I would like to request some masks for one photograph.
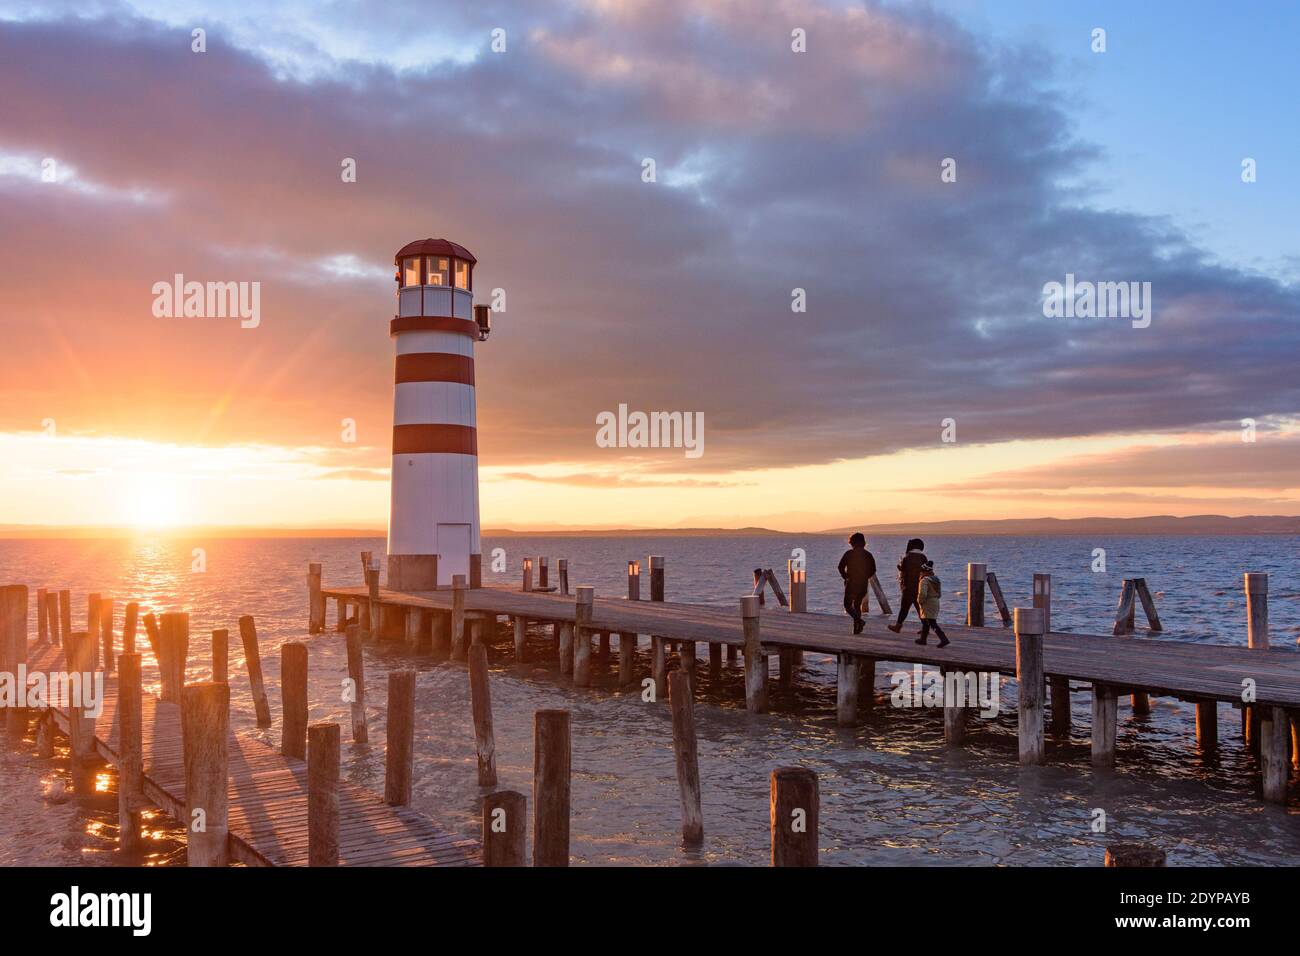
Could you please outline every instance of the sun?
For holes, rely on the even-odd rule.
[[[169,476],[156,474],[136,474],[127,477],[121,503],[121,512],[124,522],[134,527],[144,529],[172,527],[184,520],[181,495],[175,479]]]

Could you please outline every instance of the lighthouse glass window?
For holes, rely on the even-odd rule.
[[[466,260],[454,259],[455,267],[455,282],[456,288],[467,290],[469,287],[469,264]]]
[[[427,280],[426,284],[434,286],[448,286],[450,281],[449,272],[449,259],[445,257],[427,257]]]
[[[420,260],[416,257],[408,257],[403,260],[403,287],[420,286]]]

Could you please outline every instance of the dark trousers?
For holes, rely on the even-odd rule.
[[[922,626],[921,635],[922,639],[927,638],[931,629],[938,635],[941,640],[946,641],[946,636],[938,622],[927,618],[922,618]]]
[[[868,592],[868,585],[857,585],[846,581],[844,595],[844,608],[854,621],[855,625],[862,620],[860,608],[863,600]]]
[[[918,596],[918,591],[904,591],[901,596],[901,606],[897,617],[896,626],[901,627],[907,617],[910,610],[915,606]]]

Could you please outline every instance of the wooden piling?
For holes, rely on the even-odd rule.
[[[229,684],[216,682],[188,684],[180,696],[185,782],[187,845],[187,864],[192,867],[212,867],[228,865]]]
[[[369,571],[366,577],[367,589],[368,625],[371,640],[376,641],[380,640],[382,635],[382,609],[379,598],[380,578],[380,560],[372,557],[369,563]]]
[[[540,710],[535,713],[535,758],[533,792],[534,820],[533,866],[569,866],[569,850],[571,765],[570,714],[563,710]]]
[[[764,586],[766,582],[765,576],[762,568],[756,568],[752,571],[754,587],[752,594],[757,597],[760,607],[765,606],[765,601]]]
[[[465,597],[466,579],[464,575],[454,575],[453,580],[451,624],[451,659],[457,661],[463,661],[467,660],[468,646],[465,629]]]
[[[709,649],[709,675],[711,681],[716,681],[720,679],[722,670],[723,654],[723,644],[712,642],[708,645]]]
[[[747,710],[752,713],[761,713],[767,711],[767,659],[762,655],[758,598],[752,595],[741,597],[741,611],[745,648],[745,693]]]
[[[618,636],[619,640],[619,675],[618,680],[621,687],[632,683],[635,679],[635,657],[637,642],[637,634],[633,632],[620,632]]]
[[[432,657],[436,660],[450,660],[451,648],[451,614],[440,610],[435,610],[431,613],[430,628],[430,649]]]
[[[119,778],[118,782],[119,844],[121,852],[132,857],[138,855],[143,848],[141,810],[146,803],[143,791],[143,702],[141,657],[138,653],[126,652],[118,657]]]
[[[591,634],[590,625],[592,618],[594,599],[594,586],[577,586],[577,599],[575,607],[573,681],[575,686],[586,687],[590,685],[591,677]]]
[[[539,556],[537,560],[537,585],[540,590],[545,591],[549,590],[549,558],[546,556]]]
[[[1198,747],[1205,752],[1215,751],[1218,742],[1217,702],[1212,700],[1196,702],[1196,735]]]
[[[814,867],[818,865],[819,788],[817,775],[812,770],[801,767],[780,767],[771,772],[770,787],[771,865],[775,867]]]
[[[11,585],[3,588],[0,597],[0,668],[16,676],[28,658],[28,613],[29,593],[27,585]],[[29,709],[16,703],[6,708],[5,720],[8,738],[15,749],[19,747],[26,734],[30,720]]]
[[[36,595],[38,643],[44,644],[50,641],[50,633],[47,597],[48,593],[47,588],[38,588]]]
[[[1044,679],[1043,651],[1044,617],[1042,610],[1037,608],[1016,608],[1014,612],[1014,624],[1016,643],[1016,671],[1019,700],[1018,712],[1019,756],[1021,765],[1041,765],[1045,761],[1043,711]]]
[[[690,678],[680,670],[671,674],[669,680],[674,750],[682,817],[682,841],[685,846],[697,846],[703,843],[704,833],[701,800],[701,785],[698,758],[698,750],[693,709],[693,693]]]
[[[472,715],[475,735],[477,755],[478,782],[481,787],[496,786],[497,774],[495,762],[495,743],[486,648],[481,644],[475,644],[469,650],[469,672]]]
[[[557,626],[559,637],[559,661],[561,674],[572,674],[574,661],[574,625],[567,622],[559,622]]]
[[[1051,731],[1054,735],[1068,737],[1071,730],[1071,696],[1069,678],[1060,674],[1049,678],[1051,715]],[[1033,607],[1042,611],[1044,634],[1051,633],[1052,578],[1048,573],[1033,573],[1032,596]]]
[[[678,644],[679,670],[686,674],[691,688],[691,692],[693,697],[696,675],[696,641],[685,641]]]
[[[1270,644],[1268,605],[1268,574],[1263,572],[1247,572],[1244,576],[1244,586],[1247,608],[1248,647],[1255,649],[1267,649]]]
[[[1263,797],[1266,801],[1281,804],[1286,804],[1288,778],[1290,770],[1289,750],[1290,738],[1290,720],[1285,708],[1274,706],[1258,707],[1261,714],[1260,733],[1260,757]]]
[[[806,569],[802,564],[794,559],[787,559],[787,579],[789,594],[789,612],[794,613],[807,613],[807,592]]]
[[[967,626],[974,627],[984,627],[985,581],[987,569],[986,563],[968,563],[967,570]]]
[[[1157,611],[1154,599],[1145,578],[1135,578],[1134,585],[1136,595],[1142,606],[1144,614],[1148,621],[1149,629],[1154,632],[1159,632],[1163,630]]]
[[[658,636],[651,635],[651,675],[654,683],[656,700],[665,700],[667,696],[667,675],[666,640]]]
[[[254,618],[248,614],[239,618],[239,628],[247,666],[251,694],[255,708],[257,727],[271,727],[272,721],[268,700],[264,687],[263,677],[257,633]]]
[[[93,666],[98,669],[100,657],[99,643],[101,634],[100,615],[101,594],[97,593],[90,593],[87,597],[87,624],[86,628],[91,637],[93,658]]]
[[[307,575],[309,594],[309,634],[323,633],[325,625],[325,600],[322,594],[322,563],[312,562],[309,566]]]
[[[189,639],[189,615],[185,612],[166,612],[161,615],[159,647],[161,654],[158,662],[160,678],[160,700],[179,702],[185,679]]]
[[[859,675],[859,689],[858,698],[859,710],[871,711],[874,706],[875,674],[876,658],[858,656],[857,660]]]
[[[1126,868],[1137,867],[1141,868],[1162,867],[1166,866],[1166,852],[1158,848],[1136,844],[1114,844],[1106,849],[1104,866],[1108,868]]]
[[[650,600],[661,602],[665,601],[665,560],[663,556],[650,555],[648,559],[650,572]]]
[[[46,615],[48,622],[49,632],[51,643],[60,646],[63,642],[60,617],[59,592],[55,591],[47,591],[45,596],[46,606]]]
[[[482,807],[482,831],[483,863],[484,867],[521,867],[526,865],[527,800],[523,794],[515,791],[497,791],[483,796]]]
[[[298,759],[306,759],[306,742],[308,718],[308,649],[303,642],[291,641],[284,643],[281,647],[282,740],[280,749],[283,755]]]
[[[422,608],[408,607],[405,610],[404,631],[405,643],[408,650],[413,652],[417,650],[420,646],[424,630],[425,612]]]
[[[515,661],[522,664],[526,659],[527,619],[521,616],[515,615],[510,618],[512,625]]]
[[[77,687],[77,695],[72,695],[66,702],[69,724],[69,739],[74,787],[79,793],[85,783],[87,767],[94,759],[94,719],[86,716],[84,704],[84,691]],[[69,632],[63,637],[68,670],[77,685],[83,685],[87,677],[93,680],[93,639],[87,631]]]
[[[61,641],[65,641],[72,630],[71,621],[71,592],[67,589],[59,589],[58,594],[59,616],[59,629]]]
[[[858,657],[845,651],[838,654],[837,671],[837,723],[841,726],[850,726],[856,723],[858,712],[858,701],[860,681]]]
[[[986,571],[986,584],[989,592],[994,599],[1003,627],[1012,627],[1012,617],[996,575],[993,571]]]
[[[526,592],[532,591],[532,559],[526,556],[522,561],[521,591]]]
[[[352,739],[354,743],[368,743],[368,731],[365,700],[365,688],[364,659],[360,629],[356,624],[347,627],[346,644],[348,675],[351,682],[350,700]]]
[[[966,726],[969,709],[967,704],[971,698],[966,692],[971,688],[961,685],[962,672],[955,671],[956,679],[950,681],[949,676],[953,671],[943,670],[941,674],[944,690],[944,733],[945,743],[950,747],[959,747],[964,744],[966,736]],[[962,696],[961,702],[950,698],[949,693],[958,691],[960,685]]]
[[[559,559],[558,563],[559,585],[559,593],[567,597],[570,593],[569,588],[568,563],[567,559]]]
[[[230,632],[223,627],[212,630],[212,679],[226,684],[230,683]]]
[[[114,619],[115,601],[110,598],[100,598],[98,619],[102,646],[102,658],[104,670],[109,673],[115,668],[115,642]]]
[[[145,626],[147,640],[154,655],[156,663],[161,667],[161,661],[163,656],[161,634],[156,615],[152,612],[148,612],[143,619]]]
[[[339,834],[340,822],[339,799],[340,745],[340,728],[336,722],[314,722],[307,728],[308,854],[308,867],[331,867],[339,864]]]
[[[1132,579],[1124,579],[1122,584],[1121,593],[1117,606],[1114,624],[1112,632],[1114,636],[1120,636],[1132,633],[1135,603],[1135,588]]]
[[[385,762],[385,800],[389,805],[404,806],[410,804],[413,772],[415,698],[416,674],[414,670],[405,669],[390,672],[388,685],[387,742]]]
[[[1110,768],[1114,766],[1116,753],[1117,711],[1117,692],[1113,686],[1095,682],[1093,686],[1091,742],[1091,761],[1093,766],[1099,768]]]
[[[126,604],[122,637],[123,653],[136,653],[136,635],[138,620],[138,613],[139,607],[138,602],[130,602]]]

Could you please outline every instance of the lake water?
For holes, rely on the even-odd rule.
[[[805,764],[820,776],[822,860],[826,865],[1100,865],[1107,842],[1146,841],[1167,849],[1170,865],[1300,864],[1300,800],[1283,809],[1259,801],[1256,764],[1241,746],[1237,712],[1220,705],[1221,754],[1209,763],[1195,750],[1193,706],[1165,698],[1153,699],[1151,716],[1135,717],[1121,698],[1117,773],[1097,773],[1089,765],[1089,694],[1074,694],[1074,731],[1068,743],[1048,738],[1048,766],[1023,770],[1017,763],[1014,680],[1003,681],[1001,717],[973,722],[964,750],[944,746],[941,710],[897,710],[887,706],[889,663],[878,665],[876,712],[854,728],[838,728],[834,719],[834,668],[827,658],[809,654],[794,689],[774,693],[772,714],[751,717],[744,710],[741,671],[734,665],[715,683],[701,667],[696,711],[706,836],[702,850],[682,850],[669,714],[665,705],[643,703],[638,690],[572,689],[552,658],[517,666],[505,635],[491,656],[499,786],[531,794],[533,713],[542,708],[570,709],[573,735],[572,854],[574,864],[766,864],[768,849],[768,775],[778,765]],[[236,629],[240,614],[256,616],[275,728],[256,729],[238,637],[231,644],[232,721],[237,728],[279,745],[279,644],[302,639],[310,648],[311,720],[337,720],[344,726],[343,773],[354,782],[382,791],[386,674],[395,667],[418,669],[415,805],[458,833],[478,834],[479,802],[466,670],[383,645],[366,648],[371,746],[347,744],[348,709],[339,692],[347,657],[332,624],[325,635],[307,636],[306,566],[321,561],[327,586],[360,583],[359,551],[384,552],[383,539],[141,539],[0,541],[0,581],[74,590],[74,620],[84,620],[87,591],[115,598],[118,628],[128,599],[145,609],[188,611],[191,628],[190,680],[208,679],[212,628]],[[997,574],[1011,606],[1029,604],[1032,573],[1053,573],[1053,630],[1109,633],[1122,578],[1145,576],[1155,596],[1167,640],[1245,645],[1243,570],[1270,572],[1272,643],[1293,648],[1300,633],[1299,539],[1291,537],[948,537],[927,542],[945,589],[943,622],[962,619],[965,562],[982,560]],[[838,611],[840,539],[818,536],[484,538],[485,582],[515,582],[524,555],[569,559],[571,584],[594,584],[598,594],[625,594],[626,561],[654,553],[666,557],[667,599],[732,606],[751,588],[753,567],[773,567],[781,580],[793,548],[807,551],[809,610]],[[0,864],[113,864],[114,775],[101,774],[101,792],[88,798],[59,798],[67,759],[39,760],[29,746],[0,760]],[[155,814],[153,864],[183,861],[182,833],[165,817]],[[897,603],[893,569],[903,549],[903,538],[871,539],[890,600]],[[487,571],[495,547],[504,549],[508,573]],[[157,691],[157,668],[146,653],[145,688]],[[194,548],[204,548],[206,571],[193,572]],[[1092,571],[1096,548],[1105,549],[1106,572]],[[1105,811],[1106,833],[1093,832],[1098,809]],[[538,651],[550,644],[540,631],[530,638]],[[637,666],[649,669],[643,641]]]

